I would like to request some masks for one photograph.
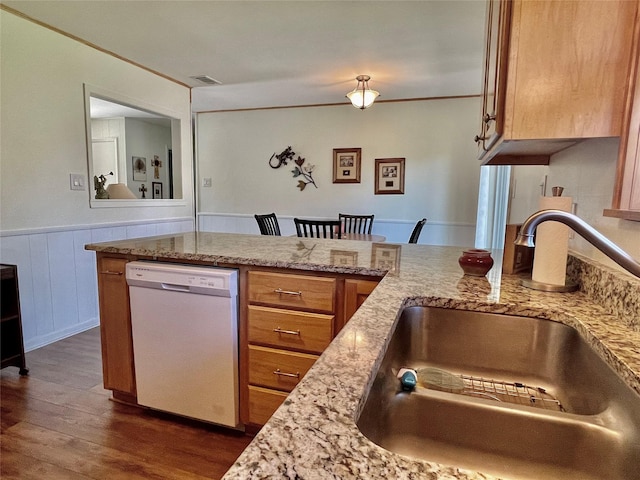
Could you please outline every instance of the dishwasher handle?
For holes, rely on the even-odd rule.
[[[181,285],[162,282],[161,286],[163,290],[182,292],[190,292],[191,290],[190,286],[186,285]]]

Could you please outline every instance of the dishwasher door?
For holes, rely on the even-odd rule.
[[[127,266],[127,280],[129,284],[135,371],[138,404],[151,408],[235,428],[239,426],[237,291],[237,270],[165,264],[154,262],[130,262]]]

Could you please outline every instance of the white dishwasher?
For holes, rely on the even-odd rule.
[[[138,403],[151,408],[235,428],[239,426],[238,373],[238,270],[154,262],[135,261],[126,264],[126,278],[129,286],[135,371]]]

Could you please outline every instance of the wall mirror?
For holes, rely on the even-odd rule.
[[[183,200],[181,149],[181,123],[176,114],[160,107],[147,105],[143,102],[85,85],[85,115],[87,132],[88,186],[91,208],[122,206],[146,206],[174,205]]]

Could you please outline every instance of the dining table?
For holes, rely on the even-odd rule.
[[[354,240],[366,241],[375,242],[384,242],[387,238],[384,236],[375,234],[353,233],[341,233],[341,239]]]

